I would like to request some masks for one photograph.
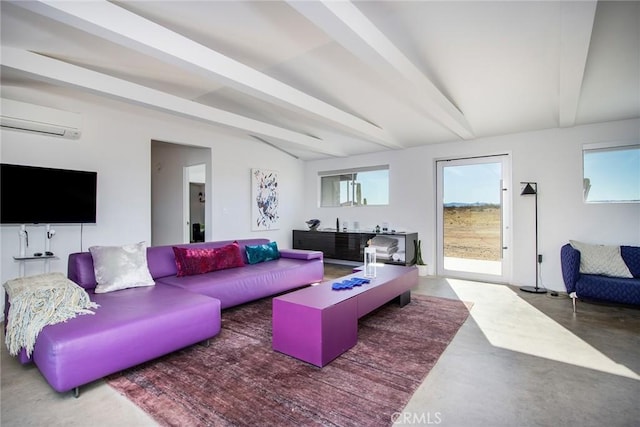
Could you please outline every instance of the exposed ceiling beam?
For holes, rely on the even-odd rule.
[[[255,135],[249,135],[254,139],[267,145],[292,157],[298,160],[300,158],[299,157],[280,147],[276,145],[271,143],[263,138]]]
[[[597,5],[597,1],[562,2],[561,7],[560,49],[559,88],[559,127],[569,127],[575,125],[581,90],[588,54]]]
[[[413,62],[409,59],[352,3],[348,1],[301,1],[291,0],[287,2],[299,12],[347,49],[367,63],[374,69],[393,79],[399,79],[404,83],[405,91],[412,94],[423,111],[443,126],[464,139],[469,139],[475,136],[465,116],[458,109]]]
[[[307,114],[328,122],[372,142],[391,148],[403,148],[382,129],[369,122],[335,107],[235,60],[114,4],[104,1],[78,2],[34,1],[25,2],[16,1],[12,3],[29,10],[134,50],[141,52],[221,82],[242,92],[299,113]]]
[[[327,147],[322,140],[287,129],[205,105],[150,88],[90,70],[58,60],[27,51],[11,48],[2,48],[0,59],[1,66],[27,73],[35,79],[59,85],[77,88],[101,95],[188,118],[238,129],[250,134],[288,142],[313,152],[339,157],[347,156],[345,152]]]

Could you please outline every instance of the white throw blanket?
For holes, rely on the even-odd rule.
[[[81,287],[67,278],[61,273],[48,273],[39,275],[10,280],[5,283],[4,287],[8,294],[10,306],[7,323],[5,342],[10,354],[14,356],[18,354],[21,348],[25,348],[29,357],[33,351],[37,336],[45,326],[62,322],[75,317],[79,314],[95,314],[88,308],[99,308],[98,304],[91,302],[88,293]]]

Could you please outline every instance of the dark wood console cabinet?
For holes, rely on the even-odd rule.
[[[377,256],[380,262],[399,265],[411,265],[415,257],[415,242],[418,238],[416,233],[401,233],[349,232],[293,230],[293,249],[319,250],[323,252],[325,258],[352,261],[363,262],[364,250],[368,241],[376,236],[383,236],[398,240],[398,250],[388,260],[383,256]]]

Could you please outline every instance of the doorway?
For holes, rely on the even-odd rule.
[[[212,153],[211,148],[193,146],[152,140],[151,145],[151,246],[170,245],[181,243],[189,243],[192,239],[193,232],[191,224],[200,224],[199,229],[204,236],[205,240],[210,240],[213,226],[211,207],[212,201],[210,195],[212,187]],[[186,169],[191,166],[197,166],[193,170],[193,174]],[[191,218],[191,206],[192,202],[195,216]],[[188,183],[192,180],[193,186]],[[190,196],[192,190],[195,194]]]
[[[204,242],[205,228],[206,178],[206,164],[199,164],[184,167],[184,188],[183,192],[184,208],[184,240],[191,243],[198,242]]]
[[[508,183],[510,183],[510,158],[507,154],[472,158],[441,160],[437,161],[437,263],[436,270],[439,275],[475,280],[498,282],[510,282],[510,244],[511,234],[510,201]]]

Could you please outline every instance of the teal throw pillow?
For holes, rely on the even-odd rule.
[[[274,260],[280,258],[280,254],[277,245],[278,244],[274,241],[267,244],[259,245],[252,246],[248,245],[245,247],[247,258],[249,264],[254,264],[267,261]]]

